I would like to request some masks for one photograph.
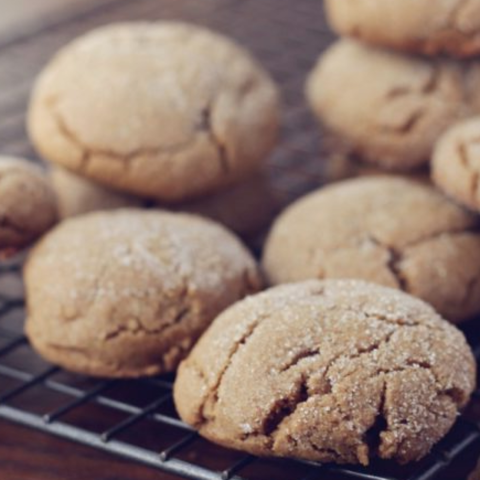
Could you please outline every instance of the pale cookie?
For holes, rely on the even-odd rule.
[[[365,160],[393,170],[406,170],[416,168],[428,163],[435,143],[439,136],[459,119],[480,111],[480,95],[477,86],[480,81],[480,61],[461,63],[445,59],[425,59],[363,46],[353,41],[340,40],[321,57],[309,78],[307,86],[307,95],[313,111],[325,126],[344,140],[355,153]]]
[[[477,218],[450,201],[431,186],[396,176],[376,176],[355,179],[337,183],[319,190],[297,201],[280,215],[269,234],[264,251],[263,266],[270,285],[313,278],[355,278],[401,289],[430,303],[442,316],[456,323],[480,313],[480,235],[477,231],[479,224]]]
[[[179,201],[211,192],[247,176],[260,168],[275,142],[279,117],[278,92],[270,77],[249,53],[226,38],[203,28],[187,24],[162,22],[154,23],[138,22],[111,25],[97,29],[79,38],[62,49],[45,68],[35,87],[29,111],[29,131],[34,144],[46,159],[113,188],[134,194],[164,201]]]
[[[473,210],[480,211],[480,117],[476,117],[455,125],[442,136],[436,146],[432,160],[432,179],[445,193]]]
[[[173,371],[200,335],[218,313],[240,298],[259,289],[260,283],[255,261],[239,241],[223,227],[197,216],[156,211],[131,210],[94,213],[64,221],[45,237],[33,251],[26,265],[25,274],[28,313],[26,332],[34,348],[46,359],[69,370],[95,376],[116,377],[135,377]]]
[[[372,458],[393,459],[402,463],[420,459],[450,430],[459,411],[467,402],[475,384],[475,361],[462,333],[443,319],[427,304],[400,291],[358,281],[340,280],[314,281],[280,286],[238,302],[220,315],[199,341],[185,361],[180,365],[174,389],[176,407],[182,419],[199,430],[200,434],[217,443],[258,455],[294,457],[324,462],[368,464]]]
[[[334,30],[342,36],[349,36],[374,45],[422,54],[430,55],[445,54],[457,57],[473,56],[480,53],[480,2],[476,0],[444,0],[435,2],[431,0],[326,0],[325,6],[328,20]]]
[[[265,173],[258,173],[228,188],[200,198],[174,205],[162,205],[143,200],[138,197],[116,191],[71,172],[60,167],[54,167],[50,174],[57,198],[61,217],[66,218],[98,210],[111,210],[128,206],[141,206],[155,208],[165,208],[203,215],[221,223],[242,236],[252,236],[268,225],[277,210],[280,201],[277,197]]]
[[[0,156],[0,257],[10,255],[27,246],[40,236],[56,222],[57,216],[55,197],[52,189],[39,167],[26,160],[13,157]]]
[[[57,200],[59,215],[63,220],[70,217],[101,210],[112,210],[127,207],[139,207],[145,205],[146,201],[138,197],[111,189],[75,173],[69,171],[60,167],[54,167],[50,169],[50,178]]]

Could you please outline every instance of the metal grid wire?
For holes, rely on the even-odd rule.
[[[476,423],[480,412],[470,412],[459,419],[450,434],[421,462],[403,467],[376,460],[369,468],[262,459],[214,446],[202,439],[176,416],[172,401],[172,378],[145,379],[133,381],[101,381],[73,375],[45,363],[31,350],[21,330],[25,314],[20,273],[22,259],[0,265],[0,417],[119,455],[186,478],[212,480],[273,478],[277,480],[352,479],[387,480],[426,480],[440,478],[444,469],[480,441],[480,431]],[[333,39],[326,27],[318,0],[115,0],[74,18],[66,18],[53,22],[48,28],[0,46],[0,147],[4,153],[18,154],[35,158],[24,132],[24,113],[29,89],[35,74],[51,53],[71,38],[90,28],[107,22],[137,19],[181,19],[206,25],[236,38],[260,58],[282,87],[284,102],[284,126],[280,145],[271,159],[269,171],[276,190],[283,204],[320,185],[324,180],[319,159],[319,134],[303,100],[303,86],[306,75],[320,52]],[[472,324],[466,327],[467,336],[475,348],[476,358],[480,358],[480,336]],[[253,243],[257,248],[262,240],[257,238]]]

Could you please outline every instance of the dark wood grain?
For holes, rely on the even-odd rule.
[[[178,480],[178,478],[141,465],[126,461],[120,458],[111,456],[102,452],[19,426],[0,420],[0,480]]]

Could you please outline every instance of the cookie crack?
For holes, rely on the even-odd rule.
[[[216,136],[210,123],[210,113],[211,107],[207,106],[202,115],[203,120],[199,125],[195,127],[191,133],[191,138],[183,142],[168,146],[159,146],[148,148],[141,148],[125,153],[121,153],[111,150],[88,146],[82,142],[78,136],[68,125],[56,106],[57,100],[50,100],[46,105],[50,112],[60,134],[79,149],[81,153],[79,170],[86,170],[91,159],[97,155],[111,157],[122,161],[125,169],[128,169],[133,161],[140,156],[149,155],[158,155],[165,154],[174,155],[183,151],[196,142],[199,133],[206,133],[210,142],[217,150],[222,172],[227,173],[231,170],[226,147]]]
[[[473,167],[470,162],[466,146],[464,142],[459,142],[456,146],[458,156],[462,165],[470,174],[470,183],[469,187],[470,193],[470,197],[474,199],[476,198],[480,182],[480,172]],[[480,142],[480,139],[474,139],[473,142]]]
[[[382,442],[381,434],[389,430],[389,425],[385,409],[386,399],[387,382],[384,379],[377,413],[372,423],[364,433],[363,436],[363,442],[368,448],[368,455],[377,455],[378,457],[380,447]]]
[[[230,163],[227,149],[224,143],[220,139],[216,133],[213,127],[212,122],[212,101],[201,111],[201,116],[200,131],[205,131],[207,134],[212,145],[216,148],[217,152],[218,159],[221,171],[226,175],[230,173]]]
[[[403,254],[391,246],[384,243],[380,241],[376,238],[370,234],[367,237],[368,241],[378,246],[387,252],[388,256],[388,259],[385,265],[395,279],[397,285],[400,289],[404,291],[408,291],[408,285],[407,280],[400,268],[400,264],[403,260]]]
[[[318,347],[313,349],[306,349],[299,352],[291,359],[291,361],[286,364],[279,369],[279,373],[285,372],[297,366],[302,360],[318,357],[321,355]]]
[[[199,408],[199,413],[200,421],[195,425],[196,429],[208,422],[213,420],[207,416],[205,409],[208,402],[213,402],[213,407],[218,403],[218,393],[223,380],[231,365],[235,356],[253,335],[259,326],[266,317],[264,316],[259,316],[246,330],[238,340],[231,348],[229,352],[228,357],[214,384],[210,386],[209,394],[204,398],[202,403]]]

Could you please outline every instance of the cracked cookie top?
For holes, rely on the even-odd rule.
[[[462,333],[443,319],[427,303],[396,290],[354,280],[314,280],[301,283],[279,286],[236,303],[217,318],[179,368],[174,391],[175,403],[182,419],[197,428],[202,435],[221,444],[256,454],[295,457],[326,462],[368,463],[374,456],[406,462],[421,458],[453,425],[459,409],[467,403],[475,382],[475,361]]]
[[[425,165],[429,162],[435,142],[445,130],[460,119],[480,112],[480,96],[476,87],[480,79],[480,63],[476,60],[462,63],[443,58],[427,59],[365,46],[350,40],[340,40],[327,50],[321,57],[309,77],[306,90],[309,102],[314,112],[328,130],[347,144],[350,151],[366,161],[393,170],[404,171]]]
[[[31,343],[45,358],[70,370],[97,376],[118,377],[150,375],[173,370],[216,315],[233,302],[260,288],[260,281],[255,261],[239,241],[220,225],[198,216],[157,211],[132,210],[95,213],[64,221],[45,237],[32,252],[25,267],[25,277],[28,312],[26,331]]]
[[[348,36],[375,45],[416,53],[429,55],[446,54],[458,57],[474,56],[480,53],[480,5],[478,0],[450,0],[438,2],[427,0],[327,0],[325,4],[328,20],[336,32],[343,36]]]
[[[480,237],[477,218],[452,202],[431,186],[395,176],[377,176],[344,181],[321,189],[297,201],[283,212],[275,222],[266,243],[263,259],[263,266],[270,284],[286,283],[311,278],[356,278],[401,289],[432,304],[441,315],[452,321],[460,321],[480,313]]]
[[[0,156],[0,256],[8,256],[27,246],[39,237],[57,221],[57,210],[55,196],[49,183],[39,167],[26,160],[20,158]]]
[[[480,211],[480,117],[474,117],[470,119],[456,124],[442,136],[436,146],[432,160],[432,177],[435,183],[446,193],[466,206],[476,211]]]
[[[29,131],[34,144],[45,158],[99,182],[141,196],[172,202],[208,193],[230,184],[260,168],[275,141],[278,122],[278,92],[269,75],[248,52],[223,36],[193,25],[172,22],[112,24],[90,32],[63,48],[46,67],[40,76],[34,90],[29,112]]]

